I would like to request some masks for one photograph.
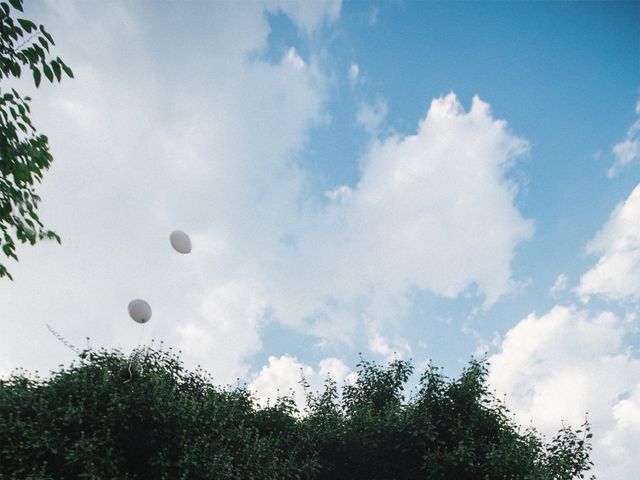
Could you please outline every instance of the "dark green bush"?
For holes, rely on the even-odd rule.
[[[216,387],[202,370],[186,371],[174,353],[150,349],[132,358],[105,350],[84,352],[81,361],[44,379],[33,379],[22,373],[0,382],[0,479],[138,478],[143,479],[461,479],[579,479],[590,466],[588,424],[582,432],[564,427],[549,445],[533,430],[521,431],[509,418],[507,409],[487,392],[485,364],[473,360],[458,380],[448,380],[433,366],[422,375],[417,391],[406,400],[403,389],[414,368],[407,362],[397,360],[385,367],[361,361],[357,383],[340,388],[330,379],[321,393],[307,395],[307,411],[301,416],[290,398],[281,398],[268,408],[258,408],[252,395],[244,388]]]

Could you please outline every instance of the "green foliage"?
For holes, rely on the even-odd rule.
[[[472,361],[457,381],[445,378],[437,368],[430,366],[421,376],[417,391],[404,402],[403,387],[413,370],[410,362],[394,361],[386,368],[363,361],[359,365],[359,375],[356,384],[343,387],[342,400],[338,401],[336,386],[329,381],[324,392],[311,401],[309,414],[302,421],[310,426],[321,469],[315,477],[321,479],[491,479],[566,480],[581,478],[590,467],[589,425],[585,423],[583,432],[564,427],[550,445],[546,445],[533,428],[522,432],[512,420],[506,407],[491,395],[486,384],[487,371],[484,362]]]
[[[44,27],[24,18],[13,18],[11,8],[23,12],[23,0],[10,0],[9,4],[0,1],[0,245],[4,256],[18,260],[15,250],[16,241],[33,244],[45,238],[61,241],[55,232],[45,229],[36,211],[40,199],[33,187],[35,183],[41,182],[44,171],[48,169],[52,161],[47,137],[37,132],[30,118],[30,97],[23,97],[13,88],[9,90],[5,86],[8,79],[21,77],[24,69],[30,69],[36,88],[40,85],[43,73],[49,82],[60,81],[64,74],[73,78],[72,70],[58,57],[52,58],[51,51],[54,40]],[[12,278],[4,265],[0,262],[0,277]]]
[[[191,479],[493,479],[566,480],[582,477],[589,468],[589,427],[576,431],[564,426],[549,445],[533,429],[522,433],[509,418],[507,409],[487,392],[485,364],[473,361],[457,380],[448,380],[432,366],[421,377],[417,391],[407,398],[403,389],[414,368],[408,362],[396,361],[385,367],[361,361],[356,382],[341,389],[329,378],[323,391],[307,395],[307,412],[300,416],[291,398],[283,397],[267,408],[258,408],[252,395],[244,388],[216,387],[204,371],[186,372],[175,353],[159,350],[149,350],[128,358],[118,351],[83,351],[81,362],[55,372],[47,379],[35,379],[22,373],[0,383],[0,479],[128,478]]]

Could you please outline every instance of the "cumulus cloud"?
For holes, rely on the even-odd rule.
[[[553,298],[557,296],[563,291],[567,288],[567,283],[568,279],[566,275],[563,273],[559,274],[550,290],[550,294]]]
[[[455,96],[451,94],[433,101],[416,134],[405,136],[396,135],[375,142],[361,161],[361,179],[355,187],[341,186],[326,194],[332,201],[323,209],[302,213],[296,229],[291,232],[296,241],[286,246],[264,274],[265,281],[271,288],[267,295],[275,316],[288,325],[301,326],[318,335],[351,337],[359,322],[379,323],[401,316],[408,304],[407,294],[417,290],[452,298],[474,284],[488,306],[514,288],[510,266],[517,244],[532,234],[532,223],[521,216],[513,204],[516,188],[504,178],[515,158],[527,151],[527,142],[507,132],[505,122],[493,119],[487,104],[476,98],[469,112],[465,112]]]
[[[607,172],[607,176],[610,178],[617,176],[621,170],[640,159],[640,118],[628,129],[625,139],[615,145],[612,149],[615,159],[614,163]],[[635,113],[640,114],[640,99],[636,105]]]
[[[410,344],[405,338],[395,338],[394,340],[390,340],[384,336],[379,332],[374,330],[374,331],[370,333],[368,345],[371,352],[379,355],[389,362],[399,358],[410,356],[412,351]]]
[[[307,1],[285,0],[267,0],[267,8],[272,11],[282,11],[301,29],[309,34],[313,33],[326,22],[331,22],[337,20],[340,14],[342,0],[323,0]]]
[[[200,300],[201,311],[199,316],[178,326],[177,330],[180,340],[180,346],[189,357],[197,359],[206,359],[213,355],[216,364],[210,365],[215,378],[222,378],[228,381],[232,378],[242,378],[249,368],[245,361],[261,350],[259,330],[260,323],[264,318],[266,307],[260,298],[243,284],[229,283],[212,287]]]
[[[587,252],[600,255],[597,263],[582,276],[576,291],[585,301],[592,295],[599,295],[610,300],[636,302],[640,300],[640,292],[637,287],[640,283],[640,186],[638,184],[626,200],[617,205],[607,222],[587,246]]]
[[[557,306],[542,316],[531,314],[507,332],[500,345],[499,351],[489,357],[490,369],[489,382],[499,395],[506,394],[508,406],[516,415],[520,423],[526,425],[531,419],[536,427],[549,436],[555,434],[562,420],[574,426],[581,425],[587,413],[594,435],[593,458],[599,478],[630,480],[636,477],[640,464],[640,444],[637,440],[640,435],[640,424],[638,420],[640,377],[640,360],[636,358],[624,347],[623,340],[629,325],[609,312],[594,315],[576,308]]]
[[[62,47],[59,53],[74,70],[76,79],[33,92],[35,124],[48,134],[56,160],[42,187],[42,219],[62,235],[63,246],[45,244],[20,251],[21,263],[13,266],[16,282],[3,282],[0,292],[0,316],[4,321],[1,352],[10,364],[45,370],[73,357],[44,327],[48,322],[74,344],[82,344],[88,335],[96,345],[134,347],[141,330],[127,318],[126,305],[132,297],[146,298],[155,313],[142,336],[142,343],[153,338],[181,347],[189,364],[202,363],[223,384],[247,373],[247,361],[261,346],[259,331],[266,303],[252,280],[252,258],[259,244],[262,251],[277,249],[284,224],[290,223],[303,178],[290,156],[304,145],[309,127],[320,118],[326,94],[325,77],[312,61],[306,62],[291,48],[278,63],[247,56],[266,48],[269,29],[261,4],[195,4],[188,10],[172,4],[150,13],[143,4],[109,4],[70,4],[37,12]],[[178,17],[194,26],[181,40],[203,47],[172,55],[174,45],[162,43]],[[167,234],[177,227],[190,232],[195,240],[193,256],[180,256],[170,250]]]
[[[388,105],[386,99],[379,98],[375,104],[363,103],[357,112],[356,117],[357,123],[363,127],[368,133],[373,134],[377,133],[381,125],[386,118],[388,113]]]
[[[42,188],[42,218],[62,235],[63,246],[45,244],[20,251],[21,263],[11,267],[17,281],[0,287],[0,315],[3,319],[2,351],[9,364],[46,369],[72,357],[46,330],[48,322],[74,344],[83,344],[85,335],[96,345],[134,347],[141,329],[127,318],[126,306],[132,297],[146,298],[155,311],[141,339],[157,338],[182,348],[188,364],[201,363],[222,384],[247,375],[251,358],[261,347],[261,329],[266,321],[276,321],[308,333],[350,345],[366,323],[378,328],[408,309],[409,295],[421,291],[451,298],[472,287],[486,306],[513,290],[511,263],[518,243],[530,237],[533,225],[514,208],[515,187],[505,177],[517,157],[527,151],[527,142],[510,133],[504,121],[494,119],[487,104],[476,98],[467,113],[453,94],[434,100],[414,134],[378,138],[361,160],[361,179],[353,186],[337,185],[326,198],[310,200],[304,164],[297,160],[312,127],[324,118],[329,80],[311,55],[304,60],[295,49],[288,49],[279,62],[271,62],[252,54],[266,49],[270,29],[263,4],[240,4],[229,3],[197,4],[188,11],[169,3],[161,16],[144,4],[78,4],[42,12],[42,20],[68,50],[58,52],[75,70],[76,80],[33,93],[35,123],[48,134],[56,160]],[[176,45],[166,40],[168,28],[182,15],[195,25],[182,40],[198,47],[174,56]],[[180,257],[169,249],[168,234],[176,227],[193,234],[193,255]],[[303,29],[337,18],[337,3],[321,14],[290,13]],[[370,348],[384,354],[383,342],[371,342]],[[409,349],[392,338],[387,348]]]
[[[507,132],[506,122],[493,119],[487,104],[475,97],[469,112],[465,112],[453,93],[433,101],[416,134],[404,137],[394,136],[374,144],[362,162],[362,176],[342,214],[348,216],[354,256],[360,257],[361,269],[372,283],[380,282],[379,289],[386,288],[398,292],[412,286],[447,297],[454,297],[475,282],[489,305],[512,288],[510,265],[517,244],[532,234],[532,222],[524,220],[513,204],[516,188],[504,178],[516,157],[527,151],[527,142]]]
[[[301,383],[303,379],[309,386],[308,393],[317,393],[323,390],[325,382],[329,379],[335,381],[338,387],[345,383],[354,383],[358,374],[352,371],[339,359],[333,357],[324,359],[320,361],[317,368],[301,363],[294,357],[284,355],[279,357],[269,356],[268,363],[258,373],[248,387],[256,396],[261,405],[273,404],[276,399],[284,395],[291,396],[302,413],[306,404],[305,392]]]
[[[626,392],[613,407],[613,420],[611,428],[603,437],[600,443],[606,451],[606,468],[607,476],[601,478],[621,479],[619,480],[632,479],[636,476],[640,462],[637,460],[639,456],[638,447],[640,443],[640,384],[636,386],[631,392]]]

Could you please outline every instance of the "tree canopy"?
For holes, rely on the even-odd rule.
[[[432,365],[421,375],[417,388],[409,396],[403,392],[414,367],[408,362],[397,360],[385,366],[361,360],[356,383],[339,386],[329,378],[321,392],[308,391],[305,411],[299,412],[290,396],[281,397],[265,408],[258,407],[255,397],[244,387],[217,387],[204,370],[188,371],[171,351],[151,349],[130,358],[117,351],[84,351],[81,360],[40,380],[21,371],[0,382],[0,479],[124,478],[257,479],[495,479],[566,480],[583,477],[591,466],[589,425],[575,431],[565,425],[549,443],[533,429],[522,430],[515,424],[504,404],[487,391],[485,363],[473,360],[457,379],[448,379]]]
[[[49,82],[60,81],[63,75],[73,77],[72,70],[58,57],[53,57],[52,50],[54,40],[44,27],[24,18],[14,18],[15,10],[23,12],[23,0],[9,0],[9,3],[0,1],[0,246],[5,257],[18,260],[16,253],[16,242],[35,244],[39,240],[47,238],[60,242],[60,237],[54,232],[45,228],[37,213],[40,197],[35,193],[34,185],[41,182],[44,171],[48,169],[52,161],[47,137],[37,132],[30,118],[30,96],[22,97],[15,89],[6,87],[7,80],[20,77],[25,69],[29,69],[36,87],[40,85],[43,75]],[[5,265],[0,262],[0,277],[12,278]]]

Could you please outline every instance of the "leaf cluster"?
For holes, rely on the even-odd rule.
[[[16,253],[16,242],[35,244],[37,240],[52,239],[60,242],[60,238],[55,232],[45,229],[37,213],[37,208],[41,198],[35,193],[34,184],[42,182],[43,172],[50,167],[52,160],[46,136],[37,132],[30,118],[30,96],[23,97],[13,88],[9,89],[4,86],[10,78],[20,78],[24,69],[30,69],[36,88],[40,85],[43,75],[50,82],[61,81],[63,74],[73,78],[73,71],[58,57],[53,58],[51,51],[55,41],[43,25],[38,25],[25,18],[14,18],[12,9],[23,12],[23,0],[10,0],[9,3],[0,1],[0,245],[4,256],[18,260]],[[5,266],[0,262],[0,277],[12,278]]]
[[[0,385],[0,479],[118,478],[201,479],[522,479],[538,480],[583,478],[590,465],[589,425],[576,432],[565,426],[548,445],[533,429],[522,432],[509,418],[507,409],[490,395],[485,386],[486,370],[484,363],[473,361],[457,380],[446,379],[435,367],[429,367],[422,376],[417,391],[407,397],[403,389],[414,368],[407,362],[397,361],[385,366],[361,361],[356,383],[339,388],[330,378],[321,392],[307,395],[307,413],[300,416],[292,399],[284,396],[267,408],[259,408],[254,397],[243,387],[218,387],[204,370],[186,371],[177,354],[159,349],[149,349],[128,358],[119,351],[84,351],[80,361],[43,379],[18,372]]]
[[[48,380],[30,379],[23,374],[0,383],[0,479],[125,478],[191,479],[208,478],[230,479],[241,478],[281,478],[281,472],[294,472],[305,466],[309,453],[301,454],[297,441],[300,437],[299,427],[285,406],[279,404],[267,410],[256,411],[251,395],[243,388],[216,388],[202,370],[190,372],[184,370],[177,356],[170,351],[150,350],[129,359],[119,352],[84,352],[82,362],[56,372]]]
[[[406,398],[404,387],[414,368],[409,362],[397,360],[385,367],[364,361],[360,363],[356,384],[344,386],[341,395],[335,384],[329,381],[320,395],[310,396],[308,415],[301,421],[310,426],[321,468],[315,479],[438,479],[476,480],[480,479],[563,480],[582,478],[592,465],[589,459],[591,436],[588,423],[576,432],[565,425],[549,445],[533,428],[522,431],[513,420],[507,407],[490,393],[486,384],[487,368],[484,362],[472,360],[458,379],[448,379],[432,364],[421,375],[417,390]]]

